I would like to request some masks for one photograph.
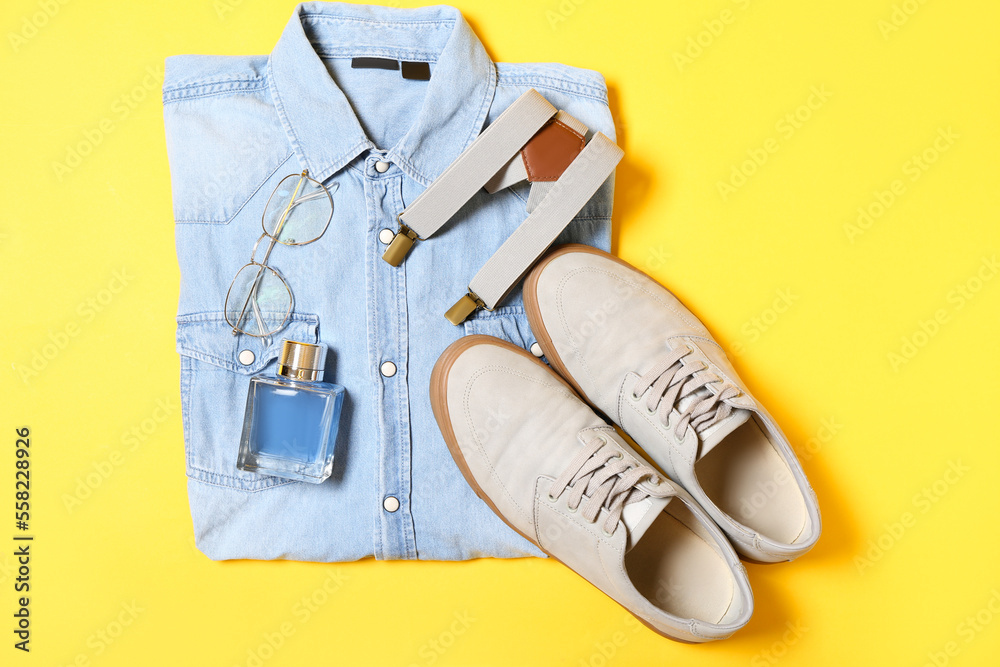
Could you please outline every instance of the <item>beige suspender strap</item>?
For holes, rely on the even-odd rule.
[[[532,88],[503,111],[449,167],[399,215],[400,229],[383,255],[384,260],[397,267],[403,260],[416,240],[429,238],[445,223],[513,157],[548,120],[559,111]]]
[[[461,324],[478,306],[491,311],[521,279],[555,239],[613,172],[624,152],[604,134],[597,133],[548,191],[522,224],[508,238],[473,278],[469,285],[469,291],[445,314],[453,324]]]
[[[458,325],[477,308],[493,309],[505,297],[612,173],[624,152],[606,136],[598,131],[584,147],[585,125],[550,104],[532,88],[509,107],[419,196],[400,215],[400,228],[382,257],[395,267],[401,263],[417,239],[426,239],[437,231],[483,186],[491,193],[528,178],[532,183],[527,217],[471,280],[468,291],[445,315],[449,321]],[[552,119],[560,128],[547,125]]]

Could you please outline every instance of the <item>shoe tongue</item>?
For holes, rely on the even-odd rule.
[[[628,541],[626,548],[626,553],[633,548],[664,509],[675,496],[671,495],[666,497],[655,497],[651,496],[639,502],[626,505],[623,510],[621,519],[627,529]]]
[[[748,420],[752,413],[747,409],[734,408],[730,415],[703,431],[700,435],[702,444],[699,458],[703,457],[725,438]]]

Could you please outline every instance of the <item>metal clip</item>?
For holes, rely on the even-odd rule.
[[[383,254],[383,258],[386,262],[395,267],[401,264],[418,238],[417,233],[405,225],[401,223],[399,229]]]
[[[455,303],[445,314],[445,316],[451,324],[456,325],[460,324],[466,319],[478,308],[486,308],[485,303],[471,290]]]

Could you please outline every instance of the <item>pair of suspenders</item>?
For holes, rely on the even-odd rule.
[[[493,310],[522,278],[613,172],[623,155],[622,149],[600,132],[594,133],[589,142],[584,139],[589,128],[563,111],[558,110],[532,88],[516,100],[422,193],[399,216],[399,229],[383,255],[384,261],[399,267],[417,240],[430,239],[481,187],[491,194],[525,180],[531,183],[527,206],[528,216],[473,277],[468,286],[468,292],[446,312],[445,317],[454,325],[460,324],[478,308]]]

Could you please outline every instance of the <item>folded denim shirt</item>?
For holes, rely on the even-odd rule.
[[[287,559],[344,562],[361,558],[454,560],[483,557],[543,556],[536,547],[509,528],[474,494],[450,456],[432,414],[427,388],[433,364],[445,347],[465,333],[493,334],[528,349],[535,341],[526,321],[519,288],[495,311],[478,313],[456,328],[442,314],[465,291],[469,280],[526,216],[527,182],[491,195],[481,190],[437,235],[416,247],[402,266],[392,267],[381,258],[399,215],[505,108],[531,87],[591,128],[615,138],[602,75],[560,64],[494,64],[458,10],[445,6],[405,9],[332,3],[299,4],[270,56],[175,56],[167,59],[163,97],[181,281],[177,326],[188,491],[197,547],[212,559]],[[317,485],[237,470],[236,461],[250,375],[273,371],[282,339],[326,343],[335,354],[324,379],[347,388],[332,477]],[[276,246],[268,262],[285,276],[294,296],[294,309],[285,328],[269,340],[233,333],[223,313],[227,289],[261,233],[261,217],[268,197],[282,177],[303,171],[329,186],[335,183],[333,221],[319,241],[299,247]],[[557,239],[608,248],[613,184],[610,178]],[[430,79],[404,77],[399,69],[352,68],[355,57],[429,63]]]

